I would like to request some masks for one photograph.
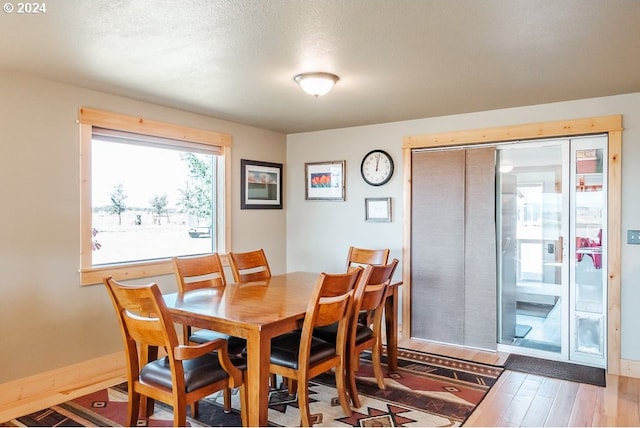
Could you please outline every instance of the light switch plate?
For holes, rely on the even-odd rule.
[[[640,230],[628,230],[627,233],[627,243],[630,244],[640,244]]]

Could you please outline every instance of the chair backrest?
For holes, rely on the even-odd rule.
[[[367,265],[364,270],[356,289],[354,299],[353,317],[352,322],[356,326],[360,315],[360,311],[377,311],[382,313],[383,305],[388,285],[390,284],[394,273],[398,263],[398,259],[393,259],[392,263],[381,265]]]
[[[246,282],[255,281],[271,278],[271,272],[263,249],[242,253],[229,252],[229,260],[234,278],[235,282]]]
[[[308,305],[302,329],[299,357],[299,367],[307,366],[311,349],[312,336],[314,328],[338,323],[338,330],[337,334],[338,354],[343,352],[340,346],[346,346],[347,335],[355,288],[362,271],[362,267],[357,267],[350,272],[342,274],[333,274],[321,273],[317,281],[311,298]]]
[[[214,253],[205,255],[192,257],[173,257],[174,268],[180,293],[196,289],[222,287],[226,286],[226,280],[221,261],[218,253]]]
[[[118,316],[128,362],[129,379],[138,379],[140,369],[146,362],[139,362],[139,354],[147,347],[162,347],[166,350],[174,370],[182,371],[182,364],[174,364],[173,351],[179,345],[177,335],[170,313],[165,304],[159,287],[154,283],[143,285],[128,285],[120,283],[107,276],[103,281],[108,291]],[[173,378],[184,383],[184,375]]]
[[[348,270],[355,266],[362,266],[370,264],[381,265],[387,263],[390,251],[389,249],[370,249],[358,248],[351,246],[349,249],[347,257],[347,270]]]

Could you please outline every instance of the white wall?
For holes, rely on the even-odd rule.
[[[226,133],[233,136],[232,157],[231,239],[233,251],[241,251],[264,247],[274,273],[285,272],[285,210],[240,210],[240,158],[285,163],[286,139],[284,135],[134,100],[0,70],[0,199],[2,206],[0,210],[0,341],[0,384],[9,381],[123,350],[114,310],[102,285],[81,287],[79,277],[80,227],[78,109],[84,106]],[[176,289],[173,275],[159,278],[136,280],[141,282],[158,281],[164,292]]]
[[[390,123],[317,132],[287,135],[287,267],[289,271],[301,270],[316,271],[342,271],[349,245],[377,248],[390,247],[392,252],[391,256],[401,259],[403,206],[403,173],[401,147],[405,136],[513,125],[618,114],[623,114],[622,197],[622,293],[621,322],[622,358],[640,361],[640,335],[636,334],[636,326],[640,321],[640,313],[637,309],[640,302],[640,246],[626,245],[626,229],[640,229],[640,201],[637,188],[640,184],[640,151],[640,93],[508,109]],[[346,160],[346,202],[305,201],[304,162]],[[361,159],[369,150],[381,148],[392,154],[396,168],[393,179],[387,184],[378,188],[366,185],[359,174]],[[364,197],[393,197],[393,223],[364,223]]]

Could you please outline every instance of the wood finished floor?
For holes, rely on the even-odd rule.
[[[467,427],[516,427],[545,426],[566,427],[581,426],[585,427],[600,426],[640,426],[640,379],[611,375],[607,375],[607,384],[606,388],[506,370],[481,403],[463,425]],[[495,353],[401,339],[399,346],[405,348],[454,357],[487,364],[502,365],[509,354],[499,352]]]

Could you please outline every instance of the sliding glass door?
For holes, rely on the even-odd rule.
[[[605,160],[606,137],[597,136],[574,139],[550,140],[527,143],[519,143],[500,146],[497,153],[497,215],[499,291],[499,342],[505,350],[549,358],[575,361],[597,366],[605,366],[605,312],[606,280],[603,255],[606,206]]]
[[[567,264],[564,252],[564,237],[568,235],[568,218],[566,214],[568,183],[564,178],[566,171],[563,166],[568,160],[568,146],[559,141],[548,141],[539,143],[517,144],[501,146],[498,151],[498,170],[497,179],[499,195],[498,226],[500,248],[500,338],[499,343],[529,349],[533,355],[538,351],[561,354],[567,309]]]

